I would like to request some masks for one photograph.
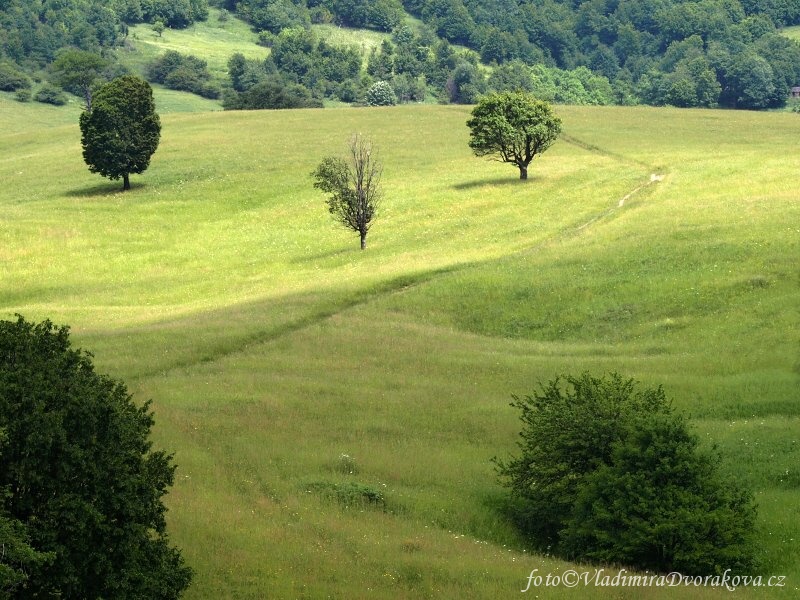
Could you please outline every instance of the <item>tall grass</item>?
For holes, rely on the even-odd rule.
[[[762,572],[787,575],[786,597],[797,593],[800,561],[798,414],[798,287],[800,196],[793,182],[800,158],[788,152],[800,129],[795,115],[661,109],[560,107],[566,136],[534,163],[528,183],[519,182],[513,167],[469,155],[466,107],[399,107],[382,109],[163,114],[162,145],[129,193],[85,170],[73,115],[13,104],[3,96],[0,106],[0,257],[0,313],[71,324],[77,343],[93,351],[99,368],[127,381],[137,399],[154,399],[156,444],[176,452],[177,482],[168,498],[170,532],[198,574],[190,598],[497,598],[518,595],[532,569],[555,572],[573,566],[534,553],[497,509],[502,494],[489,459],[514,452],[519,423],[508,402],[558,373],[617,370],[649,383],[662,383],[678,407],[691,413],[699,436],[723,450],[727,472],[752,484],[758,497]],[[355,131],[373,137],[384,165],[385,199],[364,253],[353,235],[333,224],[309,174],[323,156],[342,152]],[[531,592],[547,598],[675,598],[671,589],[547,588]],[[718,597],[718,590],[687,588],[680,597]],[[772,597],[774,590],[749,590],[743,597]]]

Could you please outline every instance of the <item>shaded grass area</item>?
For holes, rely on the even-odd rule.
[[[14,111],[0,112],[0,176],[7,184],[0,193],[0,312],[70,323],[77,343],[93,351],[99,369],[125,379],[137,399],[154,398],[156,446],[176,451],[177,482],[169,496],[169,528],[198,576],[186,597],[501,598],[520,593],[532,568],[554,573],[573,566],[533,553],[499,511],[502,495],[490,459],[514,452],[519,423],[508,401],[560,373],[619,371],[649,384],[663,384],[677,406],[693,415],[697,434],[724,452],[726,472],[754,486],[760,507],[759,540],[763,572],[788,575],[786,598],[797,593],[798,569],[798,355],[798,193],[791,182],[800,160],[786,153],[800,126],[794,115],[660,109],[559,107],[567,137],[534,163],[528,184],[519,184],[514,168],[469,156],[465,107],[446,107],[164,115],[162,145],[130,194],[84,170],[75,123],[30,106],[28,127],[14,125]],[[343,152],[350,134],[372,135],[383,159],[386,197],[364,253],[355,237],[333,225],[309,174],[324,155]],[[546,598],[671,598],[674,589],[547,589],[535,591]],[[705,598],[728,594],[723,590],[687,588],[680,597]],[[739,590],[742,597],[773,597],[775,590]],[[341,469],[341,455],[351,457],[353,469]],[[649,185],[653,172],[666,178]]]
[[[156,111],[160,114],[171,113],[194,113],[216,111],[222,110],[221,103],[217,100],[207,99],[188,92],[178,91],[169,89],[157,84],[152,84],[156,107]]]
[[[41,132],[47,128],[71,124],[77,124],[82,105],[74,96],[67,105],[61,107],[37,102],[19,102],[15,100],[15,92],[0,92],[0,122],[2,126],[1,134],[7,148],[2,157],[6,160],[12,149],[15,154],[24,153],[24,148],[18,148],[16,135],[37,130]]]

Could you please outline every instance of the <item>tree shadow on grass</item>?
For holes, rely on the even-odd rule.
[[[351,247],[345,247],[337,248],[332,250],[304,256],[293,259],[291,262],[295,264],[317,261],[335,257],[350,253],[354,249],[359,252],[361,252],[357,243]]]
[[[117,182],[108,182],[77,189],[69,190],[65,192],[65,196],[69,197],[78,198],[112,196],[124,193],[132,192],[140,188],[145,188],[145,183],[131,183],[131,190],[123,190],[122,181]]]
[[[527,180],[522,180],[517,176],[511,175],[508,177],[498,177],[490,179],[483,179],[458,183],[453,185],[454,189],[461,190],[468,190],[485,187],[500,186],[525,185],[536,180],[536,176],[529,175]]]

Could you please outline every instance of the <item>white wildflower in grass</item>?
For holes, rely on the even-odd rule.
[[[342,453],[339,457],[335,466],[335,470],[340,473],[345,474],[351,475],[356,474],[358,470],[355,459],[351,456],[347,454]]]

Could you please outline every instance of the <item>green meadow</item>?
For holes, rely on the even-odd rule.
[[[182,54],[193,55],[206,61],[211,74],[220,79],[227,78],[227,62],[232,54],[241,52],[247,59],[264,60],[269,54],[269,49],[257,45],[258,37],[246,22],[232,16],[225,20],[220,20],[220,10],[210,9],[209,18],[205,21],[195,23],[184,29],[165,29],[159,37],[150,24],[139,24],[131,27],[124,46],[118,53],[119,60],[134,71],[142,72],[147,64],[168,50],[176,51]]]
[[[472,156],[467,145],[469,107],[441,106],[246,112],[197,112],[178,94],[158,99],[163,124],[161,144],[145,174],[131,177],[132,191],[89,173],[82,160],[76,107],[54,108],[0,98],[0,315],[71,325],[74,343],[93,352],[98,369],[126,382],[137,401],[154,400],[154,444],[175,453],[176,482],[166,499],[171,537],[197,575],[185,598],[517,598],[533,568],[542,574],[585,568],[532,552],[499,511],[503,494],[490,459],[513,454],[520,423],[509,401],[561,373],[617,371],[649,385],[662,385],[676,406],[690,415],[698,436],[723,452],[725,471],[752,486],[758,502],[759,574],[786,576],[784,588],[738,589],[735,598],[797,597],[800,586],[800,256],[799,119],[794,114],[620,107],[556,107],[565,125],[562,139],[533,163],[528,182],[519,182],[516,168]],[[368,134],[380,150],[385,196],[363,252],[356,236],[334,224],[309,174],[325,155],[344,153],[351,134]],[[527,593],[538,598],[724,598],[724,588],[534,588]]]
[[[793,39],[800,39],[800,26],[792,26],[790,27],[785,27],[780,31],[785,35]]]

